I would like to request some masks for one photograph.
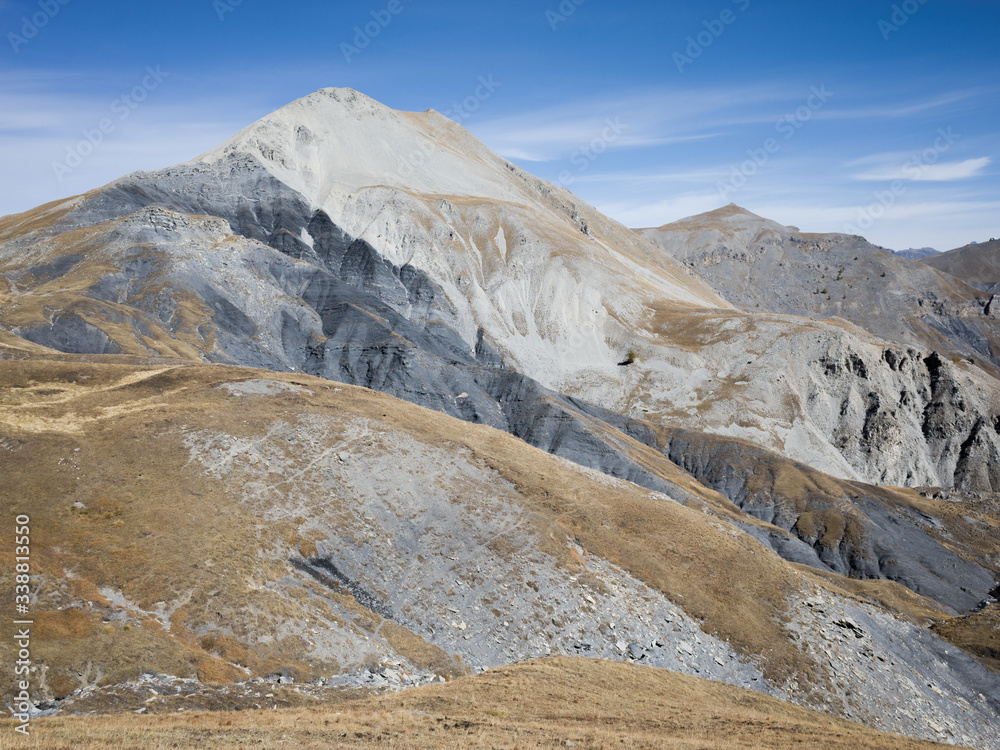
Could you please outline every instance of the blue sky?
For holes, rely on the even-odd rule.
[[[0,0],[0,215],[85,191],[136,169],[154,169],[191,159],[282,104],[326,86],[352,86],[397,109],[437,109],[457,119],[496,151],[543,178],[565,184],[584,199],[631,227],[657,225],[732,202],[805,231],[859,231],[877,244],[895,248],[930,245],[942,250],[1000,235],[1000,4],[994,0],[841,0],[833,4],[785,0],[720,0],[666,3],[631,0],[510,0],[500,3],[406,0],[277,3],[260,0],[149,0],[141,3],[82,0]],[[96,147],[76,148],[88,133]]]

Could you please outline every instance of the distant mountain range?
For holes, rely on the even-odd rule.
[[[928,247],[922,248],[912,248],[904,250],[892,251],[897,255],[912,260],[917,260],[938,254],[941,251]]]

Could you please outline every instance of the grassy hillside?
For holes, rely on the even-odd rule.
[[[332,659],[303,660],[310,628],[342,627],[363,638],[378,630],[383,618],[366,610],[345,590],[335,613],[309,593],[318,585],[303,575],[287,590],[277,583],[294,572],[288,559],[316,555],[316,543],[337,535],[367,535],[354,513],[355,497],[347,487],[330,497],[325,487],[303,484],[312,466],[294,445],[276,462],[261,445],[276,425],[299,425],[310,440],[324,442],[313,452],[335,460],[351,425],[363,420],[379,438],[354,447],[358,460],[375,463],[393,449],[395,436],[456,455],[468,484],[443,487],[450,503],[464,504],[479,491],[502,499],[527,520],[532,542],[570,573],[586,568],[585,561],[562,540],[573,539],[583,552],[605,559],[674,601],[741,652],[767,655],[765,669],[779,679],[808,667],[781,627],[786,597],[801,586],[801,574],[770,551],[705,514],[628,483],[611,480],[541,452],[502,432],[466,423],[370,391],[306,377],[177,362],[138,367],[122,358],[89,357],[100,364],[67,356],[0,362],[0,432],[8,465],[0,495],[5,510],[33,516],[33,567],[42,580],[35,614],[54,625],[38,632],[38,654],[50,663],[50,681],[57,696],[100,677],[105,682],[128,678],[148,669],[227,680],[289,666],[303,678],[349,666]],[[193,459],[190,435],[224,435],[245,447],[229,476]],[[445,670],[447,659],[407,632],[398,634],[401,649],[422,664]],[[295,635],[280,640],[263,636],[288,619],[302,622]],[[243,382],[264,383],[261,395],[236,396],[226,387]],[[243,489],[261,481],[279,489],[247,499]],[[518,563],[520,550],[496,544],[497,553]],[[413,472],[437,470],[413,457]],[[116,607],[131,612],[130,620],[109,617]],[[13,584],[6,559],[3,589]],[[295,493],[294,508],[282,507],[290,499],[283,487]],[[321,434],[312,420],[324,420]]]
[[[396,694],[314,708],[230,713],[193,713],[152,716],[82,717],[37,720],[32,744],[11,742],[0,747],[35,747],[56,750],[83,747],[98,750],[140,747],[149,750],[194,746],[206,750],[241,747],[349,748],[534,748],[538,747],[637,748],[698,748],[702,750],[821,748],[832,750],[913,750],[947,747],[884,734],[749,691],[662,670],[596,660],[560,657],[509,666],[446,684]],[[2,737],[12,736],[1,723]]]

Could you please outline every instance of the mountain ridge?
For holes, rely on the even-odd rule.
[[[686,263],[729,300],[744,308],[824,319],[838,315],[885,339],[959,355],[985,357],[996,364],[999,350],[990,311],[981,291],[950,275],[927,273],[926,269],[940,264],[939,258],[916,264],[870,244],[864,238],[838,234],[804,233],[756,215],[732,203],[725,208],[680,220],[655,229],[636,230],[670,255]],[[748,276],[751,267],[763,274],[759,280]],[[872,311],[869,300],[880,306]],[[893,290],[888,301],[884,290]]]
[[[96,192],[2,222],[10,228],[4,258],[7,278],[27,285],[5,309],[9,326],[40,344],[88,346],[96,351],[159,349],[249,365],[311,372],[393,393],[467,419],[503,425],[493,374],[485,388],[467,368],[502,365],[553,391],[616,411],[751,440],[841,477],[901,484],[955,484],[959,448],[969,440],[974,455],[997,450],[995,436],[970,430],[945,446],[928,445],[918,415],[901,423],[889,405],[906,383],[896,382],[870,394],[859,369],[841,383],[841,418],[812,407],[813,376],[828,378],[826,361],[852,335],[848,349],[859,351],[874,346],[864,324],[847,335],[843,323],[727,313],[732,306],[667,252],[661,252],[568,194],[523,173],[466,135],[473,161],[490,162],[490,177],[539,205],[500,203],[490,198],[423,197],[385,186],[358,189],[357,167],[342,183],[358,193],[335,211],[353,230],[340,224],[309,198],[275,177],[273,154],[292,159],[301,133],[291,113],[316,110],[349,119],[356,110],[416,136],[408,113],[396,113],[352,92],[333,89],[302,99],[253,125],[203,159],[155,172],[129,175]],[[929,326],[919,318],[918,344],[946,346],[953,326],[960,341],[982,310],[958,291],[955,299],[931,300]],[[836,432],[846,413],[859,434],[884,421],[894,445],[853,451]],[[123,222],[101,249],[102,263],[83,262],[59,236],[73,237]],[[730,206],[728,222],[742,233],[735,246],[748,245],[759,233],[739,223],[765,226],[773,243],[791,229]],[[964,400],[990,423],[999,407],[992,403],[977,367],[966,381]],[[772,380],[790,336],[809,380]],[[382,182],[388,140],[355,122],[352,127],[384,151],[369,170]],[[923,456],[916,473],[892,464],[900,443]],[[118,305],[130,300],[142,323],[132,332]],[[50,313],[53,291],[64,285],[65,312]],[[725,336],[708,336],[699,319],[723,324]],[[993,345],[973,327],[972,345],[976,353]],[[641,356],[626,372],[617,365],[629,349]],[[237,266],[209,248],[238,250]],[[277,131],[273,149],[258,137],[260,130]],[[794,306],[781,312],[807,317],[815,311]],[[917,386],[921,402],[934,400],[927,385]],[[161,268],[170,270],[171,285],[163,286]],[[899,314],[879,318],[898,328]],[[671,329],[658,324],[668,319],[685,322]],[[106,274],[122,262],[132,271]],[[27,264],[26,246],[39,260]]]
[[[903,674],[931,708],[891,715],[892,727],[920,737],[983,736],[978,726],[1000,712],[999,679],[925,627],[987,603],[1000,573],[989,535],[1000,478],[1000,389],[990,361],[951,356],[952,346],[990,346],[976,291],[929,268],[874,250],[867,262],[913,275],[907,287],[890,278],[880,326],[908,322],[902,333],[790,301],[782,311],[753,309],[703,276],[706,268],[869,249],[862,239],[805,234],[734,207],[661,227],[650,241],[486,150],[471,134],[433,114],[397,113],[351,91],[331,88],[297,101],[194,160],[167,169],[130,174],[98,190],[0,220],[0,342],[9,386],[1,395],[5,449],[18,452],[20,496],[45,497],[45,520],[82,548],[88,538],[115,551],[63,587],[59,574],[84,558],[43,541],[53,607],[99,609],[84,619],[139,622],[165,665],[189,664],[207,674],[357,672],[367,642],[384,658],[407,658],[414,669],[482,668],[543,655],[547,648],[693,670],[767,691],[871,724],[879,702],[899,702]],[[175,557],[176,572],[155,560],[168,548],[134,528],[167,528],[166,508],[142,501],[144,481],[198,522],[206,549],[235,549],[229,568]],[[244,596],[271,619],[298,623],[281,643],[239,613]],[[74,672],[91,676],[77,648],[53,648],[64,688]],[[140,478],[114,456],[132,456],[141,438],[159,447]],[[908,291],[926,277],[939,286],[926,315]],[[960,515],[927,487],[945,488],[969,504]],[[240,524],[212,530],[212,507]],[[960,633],[966,648],[988,648],[974,630]],[[59,505],[74,492],[90,516]],[[102,640],[102,670],[120,654]],[[949,666],[942,683],[928,671],[943,659]],[[931,733],[918,717],[952,721]],[[65,470],[49,476],[40,468],[58,459]],[[746,274],[743,295],[759,281]]]

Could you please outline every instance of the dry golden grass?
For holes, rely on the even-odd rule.
[[[232,410],[224,417],[226,396],[211,387],[228,373],[224,368],[152,367],[72,361],[0,362],[0,434],[5,483],[0,492],[0,507],[32,516],[32,564],[42,580],[41,601],[94,603],[94,610],[77,610],[69,626],[66,613],[40,605],[33,656],[49,666],[49,688],[58,697],[92,680],[104,684],[132,678],[146,669],[219,682],[246,678],[236,663],[258,675],[286,667],[299,676],[337,671],[337,663],[304,661],[304,644],[294,637],[247,649],[241,624],[246,607],[257,607],[275,622],[303,616],[293,603],[258,588],[255,581],[275,580],[287,574],[287,563],[278,551],[289,541],[307,546],[310,541],[297,535],[294,521],[264,525],[239,503],[238,487],[232,487],[185,466],[191,456],[181,443],[181,424],[206,428],[225,422],[231,434],[259,434],[273,415]],[[451,657],[404,628],[389,624],[382,634],[416,664],[449,674],[461,672]],[[110,607],[102,588],[119,590],[141,610],[155,612],[158,603],[185,601],[166,621],[138,613],[140,623],[100,622]],[[235,629],[232,635],[211,632],[198,638],[190,626],[204,620],[206,611],[228,613]],[[359,605],[348,594],[325,593],[356,615],[359,626],[375,632],[383,620]],[[8,559],[0,561],[0,589],[7,592],[12,584]]]
[[[49,665],[52,691],[61,696],[81,684],[75,676],[103,668],[103,684],[129,679],[146,669],[222,682],[242,678],[238,665],[258,675],[286,667],[303,679],[335,670],[339,665],[308,660],[297,637],[251,646],[243,612],[252,609],[265,619],[252,625],[258,630],[303,617],[294,602],[274,596],[263,584],[288,575],[287,554],[311,555],[316,542],[293,520],[262,523],[241,501],[239,479],[215,480],[190,461],[183,434],[199,430],[222,431],[235,436],[258,437],[277,421],[294,422],[303,414],[370,420],[429,444],[462,450],[512,484],[543,545],[567,568],[578,573],[582,562],[565,546],[566,537],[667,595],[712,632],[755,661],[778,683],[795,676],[805,694],[823,683],[825,673],[804,656],[782,627],[788,596],[800,590],[806,577],[837,591],[863,586],[802,571],[723,523],[726,516],[738,513],[729,501],[697,484],[656,451],[620,435],[616,438],[632,459],[700,498],[711,513],[664,500],[633,484],[604,482],[505,433],[456,420],[371,391],[304,376],[170,361],[142,367],[126,357],[52,356],[25,352],[23,361],[0,361],[0,438],[6,441],[0,508],[33,516],[33,564],[56,601],[94,602],[87,620],[52,614],[52,625],[36,634],[36,656]],[[461,674],[461,665],[407,629],[390,625],[381,632],[414,664],[446,674]],[[133,629],[100,622],[110,604],[100,591],[106,586],[121,592],[137,607],[152,613],[159,602],[180,603],[166,622],[145,614]],[[238,409],[218,384],[258,377],[306,385],[308,391],[268,398],[241,399]],[[873,584],[853,594],[908,613],[920,606],[888,584]],[[324,593],[355,614],[358,626],[371,633],[384,622],[345,594]],[[230,618],[231,633],[211,630],[217,611]],[[12,581],[7,561],[0,560],[0,597]],[[85,513],[70,507],[78,500],[86,506]]]
[[[10,722],[0,722],[0,748],[76,749],[103,750],[193,748],[204,750],[263,747],[314,748],[345,747],[368,748],[534,748],[538,747],[747,749],[912,750],[944,746],[888,735],[739,688],[652,668],[587,659],[559,657],[514,665],[453,682],[359,701],[350,700],[317,708],[225,713],[191,713],[144,716],[56,717],[34,721],[30,740],[22,741],[12,732]]]
[[[109,682],[127,678],[143,668],[232,679],[228,661],[216,642],[208,653],[189,628],[210,606],[237,616],[246,603],[272,613],[276,624],[293,613],[247,581],[274,580],[287,573],[287,562],[279,556],[259,562],[261,550],[312,546],[293,521],[262,525],[239,500],[239,485],[210,478],[189,463],[190,453],[181,442],[184,431],[210,429],[245,436],[261,435],[277,420],[294,421],[302,412],[372,419],[430,444],[464,448],[515,486],[542,538],[567,568],[580,568],[565,546],[566,537],[665,593],[741,652],[760,658],[768,674],[779,681],[810,670],[781,626],[786,596],[799,587],[800,576],[793,568],[746,536],[736,534],[702,512],[665,501],[632,484],[607,485],[503,432],[458,421],[377,393],[317,379],[217,366],[136,367],[116,358],[87,357],[107,364],[38,358],[0,364],[0,430],[20,446],[0,494],[4,508],[34,517],[33,557],[38,571],[70,588],[71,598],[108,605],[98,588],[111,586],[147,612],[190,594],[190,600],[172,615],[169,635],[154,618],[144,620],[145,658],[135,661],[98,650]],[[238,411],[215,385],[254,376],[305,383],[313,393],[241,401]],[[325,666],[301,661],[301,644],[290,641],[254,650],[255,660],[245,665],[255,673],[286,666],[306,676]],[[38,640],[37,647],[53,667],[53,675],[85,671],[89,659],[81,640]],[[392,632],[393,639],[420,664],[443,668],[443,655],[412,634]],[[690,481],[657,452],[635,443],[630,447],[645,463],[682,481]],[[87,506],[85,514],[70,510],[76,500]]]
[[[45,204],[25,212],[0,217],[0,242],[6,242],[31,232],[48,229],[75,207],[79,197],[75,198],[62,199]]]

